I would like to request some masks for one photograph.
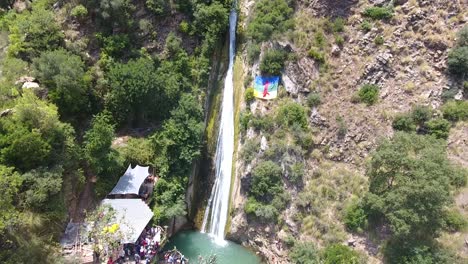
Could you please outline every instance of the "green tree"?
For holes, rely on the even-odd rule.
[[[451,203],[450,191],[452,190],[452,183],[457,181],[451,177],[461,177],[466,178],[466,174],[457,172],[459,170],[450,163],[446,155],[446,145],[444,141],[431,137],[402,133],[396,133],[393,139],[382,142],[373,154],[367,171],[370,181],[369,193],[365,196],[365,207],[367,212],[373,220],[382,218],[387,221],[395,236],[399,237],[428,238],[436,235],[445,222],[443,218],[445,207]]]
[[[151,165],[154,161],[154,151],[152,141],[146,138],[134,138],[132,137],[122,146],[117,149],[121,156],[124,160],[126,164],[140,164]]]
[[[405,114],[399,114],[401,115],[397,115],[393,121],[392,126],[395,130],[409,132],[415,132],[416,128],[415,122],[411,115]]]
[[[442,106],[442,110],[444,118],[448,119],[448,120],[456,122],[457,121],[461,121],[468,120],[468,101],[453,101],[453,100],[448,102]]]
[[[266,41],[275,33],[281,33],[293,27],[293,21],[291,17],[293,13],[293,9],[288,4],[287,0],[261,0],[256,2],[253,12],[252,19],[248,24],[247,31],[248,36],[257,42]]]
[[[321,263],[319,255],[313,243],[307,242],[296,242],[293,247],[289,254],[289,256],[294,264],[317,264]]]
[[[283,69],[286,58],[286,53],[282,51],[278,50],[270,50],[272,51],[267,51],[262,58],[260,65],[260,69],[262,73],[266,75],[270,75],[274,76],[281,75],[281,70]]]
[[[18,211],[14,203],[17,194],[22,183],[22,179],[18,173],[14,172],[14,168],[0,165],[0,191],[2,194],[2,199],[0,199],[0,238],[5,234],[5,230],[9,228],[14,225],[17,219]]]
[[[465,46],[461,47],[457,47],[451,50],[448,55],[448,62],[447,60],[449,70],[454,74],[461,75],[465,75],[468,71],[468,46]]]
[[[16,16],[14,20],[10,22],[9,29],[10,33],[9,37],[10,45],[8,49],[8,53],[13,56],[29,61],[33,58],[38,56],[41,52],[55,49],[62,46],[64,36],[60,29],[52,11],[46,10],[43,7],[37,6],[31,11],[26,11]]]
[[[357,264],[364,263],[361,259],[361,258],[357,252],[344,245],[338,244],[334,244],[325,248],[323,255],[324,260],[324,264]]]
[[[25,204],[28,208],[41,209],[47,209],[52,210],[55,208],[51,208],[51,203],[52,197],[60,192],[62,187],[62,181],[63,167],[55,167],[50,169],[48,168],[41,168],[37,170],[32,170],[22,175],[23,181],[23,188],[27,188],[23,195],[23,199]]]
[[[184,194],[185,190],[179,179],[176,178],[171,180],[167,180],[161,177],[158,181],[154,190],[155,204],[153,208],[154,216],[154,220],[158,223],[163,223],[172,220],[174,221],[176,216],[182,216],[186,215],[186,206],[184,200]]]
[[[33,72],[40,82],[47,87],[49,91],[48,96],[59,108],[60,113],[68,117],[74,116],[79,113],[86,113],[89,111],[88,86],[85,80],[85,66],[80,57],[62,49],[52,51],[48,51],[41,53],[40,57],[33,60]]]
[[[279,107],[276,117],[277,123],[283,126],[287,127],[291,127],[296,125],[302,128],[307,128],[308,124],[306,112],[304,107],[297,103],[293,102],[289,102]]]
[[[253,169],[252,174],[252,181],[250,189],[250,192],[255,198],[260,199],[267,201],[271,200],[274,194],[282,192],[282,187],[281,182],[282,172],[281,168],[277,164],[272,161],[262,161]]]
[[[146,4],[147,8],[157,15],[160,16],[166,15],[170,10],[170,2],[165,0],[146,0]]]
[[[194,18],[193,24],[194,31],[203,37],[202,52],[205,56],[209,55],[212,52],[215,45],[228,26],[229,9],[224,6],[224,5],[217,1],[214,1],[209,5],[201,3],[195,6],[195,10],[193,14]]]
[[[441,118],[436,118],[438,119],[433,119],[427,122],[426,124],[428,131],[430,135],[433,135],[437,138],[442,139],[447,139],[449,135],[449,132],[451,127],[451,123],[445,119]]]

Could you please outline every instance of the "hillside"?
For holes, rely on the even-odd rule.
[[[467,5],[461,1],[275,1],[274,7],[287,3],[292,10],[287,22],[277,18],[275,30],[266,37],[252,34],[252,25],[273,18],[263,17],[259,7],[264,1],[243,1],[240,6],[245,18],[238,31],[247,36],[238,57],[242,61],[246,88],[251,87],[253,78],[262,73],[262,61],[273,49],[286,53],[281,74],[282,84],[279,99],[270,101],[252,100],[246,96],[247,102],[241,115],[240,151],[237,160],[236,174],[239,179],[235,188],[235,202],[230,237],[259,251],[271,263],[291,263],[291,252],[300,244],[312,242],[318,255],[319,250],[336,243],[354,246],[366,263],[381,263],[388,255],[385,251],[385,244],[391,242],[392,232],[388,223],[354,232],[345,225],[347,210],[364,197],[369,187],[368,169],[371,156],[383,139],[392,137],[397,129],[396,121],[416,108],[430,109],[430,118],[442,117],[444,103],[451,100],[466,101],[466,78],[451,74],[447,66],[447,56],[456,44],[457,34],[468,21]],[[274,197],[255,198],[269,200],[272,207],[258,205],[252,197],[252,187],[261,167],[272,178],[273,168],[264,165],[269,159],[281,166],[282,178],[278,183],[285,191]],[[468,144],[467,123],[462,121],[451,125],[447,143],[449,156],[453,163],[466,168]],[[443,231],[437,241],[461,263],[467,261],[466,228],[453,232]],[[457,201],[453,208],[466,220],[466,188],[452,192]],[[363,102],[358,92],[364,84],[376,85],[378,94],[370,103]],[[282,126],[282,113],[291,113],[290,118],[300,118],[302,110],[307,120],[295,119],[300,124],[307,123],[301,130],[293,122]],[[380,18],[365,14],[370,7],[382,7]],[[427,134],[427,128],[420,126],[417,134]],[[292,22],[294,27],[280,27]]]

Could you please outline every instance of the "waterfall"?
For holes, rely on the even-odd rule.
[[[233,79],[233,69],[235,50],[235,40],[237,17],[236,9],[232,9],[229,18],[229,65],[225,80],[221,110],[221,117],[215,157],[215,167],[216,177],[208,203],[205,212],[201,231],[209,234],[213,236],[217,242],[223,243],[228,213],[230,188],[231,182],[233,154],[234,148],[234,116]]]

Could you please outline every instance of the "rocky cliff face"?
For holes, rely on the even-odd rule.
[[[250,128],[241,134],[240,153],[245,149],[248,140],[258,142],[256,157],[248,161],[239,156],[236,171],[239,184],[234,189],[233,216],[229,238],[251,247],[264,256],[268,263],[289,263],[287,243],[291,237],[304,241],[313,241],[319,245],[331,241],[342,243],[352,240],[358,249],[368,256],[369,263],[381,263],[378,240],[385,237],[386,230],[382,230],[376,239],[347,233],[341,220],[344,205],[366,188],[367,180],[364,175],[366,157],[373,151],[380,139],[393,136],[392,120],[399,113],[408,112],[414,105],[427,105],[437,111],[446,97],[461,101],[467,97],[460,82],[449,77],[446,64],[447,55],[454,42],[455,34],[468,20],[467,1],[439,0],[435,1],[413,0],[396,0],[393,17],[387,21],[367,21],[362,15],[363,10],[372,5],[381,6],[391,1],[383,0],[335,0],[302,0],[295,3],[295,29],[276,40],[263,43],[262,52],[275,47],[294,54],[293,59],[288,61],[282,72],[283,97],[275,102],[258,101],[243,107],[246,112],[268,114],[273,113],[281,101],[290,99],[305,105],[310,92],[320,93],[321,105],[310,107],[308,120],[314,144],[311,150],[305,153],[289,155],[296,161],[306,165],[303,186],[285,183],[284,187],[292,198],[281,215],[279,223],[259,222],[249,218],[244,211],[246,195],[241,183],[248,181],[253,166],[257,163],[263,152],[276,142],[267,135]],[[452,129],[449,141],[449,151],[454,161],[466,166],[468,146],[467,124],[463,123]],[[325,43],[326,69],[307,55],[317,32],[325,32]],[[378,102],[370,106],[356,102],[355,97],[360,87],[367,83],[378,85],[380,89]],[[326,22],[341,16],[346,23],[342,33],[326,33]],[[243,1],[240,8],[248,19],[255,1]],[[252,77],[259,74],[258,62],[251,66],[245,65]],[[281,160],[283,171],[287,173],[288,161]],[[456,247],[463,250],[463,233]],[[239,58],[246,61],[246,46]],[[460,254],[467,258],[466,250]]]

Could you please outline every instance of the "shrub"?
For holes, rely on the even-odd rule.
[[[455,209],[454,209],[446,211],[444,219],[445,219],[447,229],[452,232],[462,231],[466,226],[467,225],[467,221],[459,211]]]
[[[262,205],[260,203],[256,201],[254,197],[249,197],[246,203],[245,202],[244,210],[246,213],[247,214],[255,214],[255,211],[256,213],[258,207]]]
[[[247,139],[244,144],[242,149],[241,156],[244,161],[247,162],[247,163],[252,161],[258,153],[260,150],[260,141],[255,139]]]
[[[421,125],[429,120],[432,116],[432,111],[429,107],[420,105],[414,106],[411,112],[411,116],[414,121],[415,122],[420,125]]]
[[[344,138],[348,131],[347,125],[343,118],[344,117],[338,116],[337,115],[336,120],[338,124],[338,130],[337,134],[339,138]]]
[[[240,126],[243,131],[247,130],[248,127],[251,119],[252,119],[252,115],[250,111],[242,111],[240,115]]]
[[[259,42],[264,41],[271,37],[274,33],[279,32],[283,32],[287,30],[293,26],[293,21],[291,17],[293,13],[293,9],[288,6],[289,1],[283,0],[261,0],[256,2],[252,15],[252,19],[248,25],[247,30],[247,35],[255,41]]]
[[[183,33],[188,34],[190,29],[190,26],[188,22],[184,20],[185,21],[182,21],[179,25],[179,30]]]
[[[289,177],[292,183],[298,184],[302,182],[303,177],[305,173],[304,168],[304,164],[300,163],[296,163],[291,166],[290,171]]]
[[[447,61],[449,70],[454,74],[458,75],[462,75],[467,73],[468,71],[468,46],[463,46],[465,47],[460,47],[452,49],[449,53],[448,55],[448,59]]]
[[[343,18],[339,17],[335,19],[332,24],[332,28],[333,32],[342,32],[344,31],[345,21]]]
[[[392,126],[395,130],[409,132],[413,132],[416,130],[416,126],[414,121],[412,117],[406,114],[402,114],[397,116],[396,116],[394,120],[393,121]]]
[[[461,28],[457,34],[457,38],[456,45],[460,47],[467,46],[468,46],[468,25],[465,25],[462,29]]]
[[[374,40],[374,43],[377,45],[383,45],[384,43],[384,39],[382,35],[377,36]]]
[[[364,84],[360,89],[358,93],[360,100],[360,101],[365,103],[368,105],[372,105],[377,102],[378,98],[379,91],[379,87],[377,85],[369,84]]]
[[[364,20],[361,24],[360,26],[362,31],[368,32],[372,29],[372,25],[371,22],[367,21],[369,20]]]
[[[252,87],[250,87],[246,89],[244,97],[245,101],[246,102],[248,103],[255,99],[254,92],[254,88]]]
[[[289,256],[294,264],[317,264],[321,263],[319,255],[316,249],[314,244],[310,242],[301,242],[297,243],[294,243],[293,247],[290,251]]]
[[[437,138],[447,139],[449,135],[449,131],[451,126],[451,123],[445,119],[439,118],[437,119],[433,119],[426,123],[427,128],[430,135],[434,135]]]
[[[348,205],[345,209],[344,218],[344,223],[348,230],[355,232],[361,232],[367,225],[367,215],[365,211],[362,207],[360,203],[356,202],[352,202],[352,203]]]
[[[338,264],[342,263],[351,264],[356,264],[361,263],[360,256],[357,252],[344,245],[338,244],[334,244],[325,248],[323,256],[324,260],[323,264]]]
[[[321,99],[320,94],[316,93],[310,93],[307,98],[307,103],[309,106],[310,107],[315,107],[321,104]]]
[[[294,102],[290,102],[285,104],[280,107],[276,116],[277,123],[284,126],[289,127],[293,127],[291,126],[297,125],[305,129],[308,125],[306,112],[304,108],[304,107],[297,103]]]
[[[450,101],[443,105],[442,110],[444,118],[445,118],[451,121],[463,121],[468,119],[468,102],[466,101]]]
[[[165,0],[146,0],[146,5],[150,11],[159,16],[160,15],[165,15],[169,10],[169,2],[168,2]]]
[[[282,192],[281,183],[282,169],[275,163],[271,161],[262,161],[253,169],[252,174],[252,182],[250,192],[255,198],[260,199],[266,199],[273,194]],[[271,200],[270,198],[266,200]]]
[[[335,38],[335,42],[338,46],[342,46],[344,43],[344,38],[340,35],[336,35]]]
[[[282,51],[278,50],[273,50],[265,53],[260,64],[260,69],[263,74],[270,75],[280,75],[283,68],[286,57],[286,53]]]
[[[88,11],[82,4],[76,6],[71,10],[70,14],[71,16],[80,19],[82,19],[88,15]]]
[[[273,128],[275,124],[274,123],[273,117],[269,115],[264,115],[266,116],[256,116],[251,118],[251,124],[255,129],[265,131],[263,132],[271,131]]]
[[[114,57],[121,57],[127,52],[130,45],[130,40],[128,35],[124,34],[119,34],[113,35],[106,37],[101,34],[102,33],[97,33],[96,38],[99,42],[103,52],[108,55]]]
[[[314,59],[316,62],[321,63],[325,63],[325,56],[323,52],[321,52],[314,48],[311,48],[308,53],[308,56]]]
[[[314,40],[317,47],[322,48],[324,47],[326,43],[326,39],[324,34],[323,31],[316,31],[314,35]]]
[[[261,52],[260,47],[258,44],[252,44],[247,47],[247,58],[249,63],[252,64],[259,56]]]
[[[362,16],[368,17],[375,20],[379,20],[388,19],[392,17],[393,15],[393,9],[390,7],[377,7],[376,6],[372,7],[366,8],[362,14],[364,15]]]

